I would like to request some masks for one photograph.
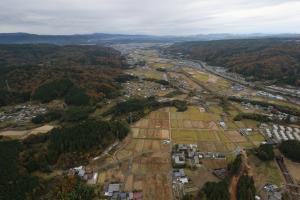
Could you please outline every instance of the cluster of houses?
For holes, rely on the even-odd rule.
[[[226,124],[223,120],[219,122],[220,126],[224,129],[225,129],[227,128]]]
[[[200,160],[198,153],[198,145],[196,144],[176,144],[172,153],[172,159],[174,168],[175,167],[184,167],[188,165],[193,166],[199,166],[200,164]]]
[[[282,192],[281,192],[279,187],[277,185],[271,184],[266,184],[263,188],[268,195],[268,199],[271,200],[281,200],[282,198]]]
[[[241,105],[245,107],[246,110],[251,109],[263,109],[263,107],[258,105],[254,105],[248,102],[242,102]]]
[[[265,136],[273,141],[277,143],[280,143],[281,141],[292,140],[296,140],[300,141],[300,128],[298,128],[286,127],[281,125],[273,124],[271,128],[267,127],[266,129],[265,127]]]
[[[238,91],[236,92],[242,91],[246,88],[242,85],[238,84],[236,84],[236,83],[232,85],[231,88],[233,91]]]
[[[176,144],[174,147],[172,154],[172,160],[173,166],[177,168],[189,166],[192,167],[199,167],[200,165],[200,160],[203,159],[226,159],[226,158],[225,154],[218,152],[200,152],[198,149],[198,145],[196,144]]]
[[[176,182],[183,184],[187,184],[189,181],[188,177],[185,174],[184,169],[180,168],[181,169],[173,169],[172,176],[173,174],[173,183],[177,183]]]
[[[71,168],[68,173],[69,176],[73,176],[77,175],[78,176],[84,180],[87,181],[88,184],[96,184],[97,182],[98,176],[98,172],[94,172],[92,168],[88,167],[80,166],[79,167]]]
[[[47,111],[47,107],[44,105],[33,105],[30,104],[26,105],[18,105],[12,108],[10,108],[4,111],[5,112],[0,112],[0,122],[10,121],[12,120],[16,122],[22,123],[23,122],[27,122],[29,121],[36,116],[41,114],[45,114]]]
[[[178,86],[177,87],[182,89],[185,90],[189,91],[191,88],[190,84],[188,82],[178,75],[175,75],[170,78],[170,82],[174,85]]]
[[[129,98],[133,96],[141,96],[145,98],[152,96],[154,96],[159,92],[166,91],[168,88],[160,84],[152,82],[147,81],[147,82],[142,81],[136,82],[129,82],[129,81],[123,84],[125,91],[126,91],[124,96],[127,98]]]
[[[286,121],[287,119],[291,122],[299,122],[300,120],[300,118],[296,116],[287,114],[288,113],[281,112],[276,109],[272,106],[265,107],[260,105],[254,105],[248,102],[242,102],[241,105],[245,107],[246,110],[251,109],[263,110],[269,113],[270,120],[271,119],[277,121]]]
[[[266,97],[279,100],[284,100],[284,98],[282,96],[278,95],[274,95],[270,93],[262,91],[259,91],[256,93],[258,97],[259,96]]]
[[[121,189],[121,184],[119,183],[111,183],[107,185],[105,185],[104,190],[104,196],[112,200],[142,200],[143,198],[143,193],[139,191],[131,192],[122,192]]]
[[[274,85],[270,85],[272,86],[266,86],[269,88],[276,91],[281,91],[279,92],[285,93],[292,94],[292,95],[300,97],[300,88],[294,87],[288,86],[290,87],[281,87]]]
[[[239,130],[240,134],[243,136],[248,136],[252,134],[253,130],[252,128],[243,128]]]
[[[225,179],[228,173],[227,169],[225,168],[221,168],[219,169],[215,169],[213,170],[213,174],[217,177],[221,179]]]

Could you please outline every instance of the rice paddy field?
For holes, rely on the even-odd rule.
[[[258,125],[254,122],[249,120],[234,122],[231,115],[226,117],[227,128],[222,128],[219,124],[220,120],[224,118],[224,113],[222,108],[218,105],[213,104],[206,109],[200,106],[189,106],[185,112],[177,112],[176,108],[165,108],[152,112],[148,115],[131,126],[131,134],[116,151],[105,160],[105,162],[112,163],[119,161],[115,167],[110,167],[109,170],[99,172],[98,184],[101,185],[112,181],[124,183],[123,190],[128,191],[139,190],[143,191],[144,199],[172,199],[172,187],[171,178],[169,175],[172,168],[171,163],[171,156],[172,146],[176,144],[198,144],[199,151],[208,152],[224,152],[228,159],[218,160],[203,160],[202,164],[208,169],[212,169],[224,167],[234,159],[236,148],[252,148],[259,145],[264,139],[260,133],[256,132],[247,137],[241,135],[239,132],[240,127],[246,128],[247,126],[254,127]],[[164,140],[168,140],[172,140],[170,144],[164,144]],[[236,112],[233,108],[229,107],[229,112]],[[276,181],[276,176],[271,174],[270,177]],[[262,165],[258,170],[265,170]],[[196,179],[197,175],[195,171],[195,176],[190,175]],[[207,175],[211,172],[207,171]]]
[[[184,70],[185,71],[189,73],[194,79],[198,81],[202,84],[205,85],[211,89],[212,91],[217,92],[229,90],[231,85],[230,82],[222,78],[212,74],[207,73],[191,68],[185,67]]]
[[[170,139],[169,122],[169,108],[165,108],[151,113],[147,116],[136,123],[132,125],[130,136],[125,139],[122,143],[123,143],[114,153],[107,158],[105,162],[118,163],[106,170],[99,172],[99,175],[97,184],[101,187],[110,182],[122,182],[122,190],[126,192],[135,191],[143,191],[143,199],[157,199],[168,200],[173,198],[171,178],[169,175],[171,170],[171,144],[163,144],[163,139]]]
[[[163,79],[163,73],[152,69],[151,68],[143,67],[138,67],[140,68],[136,68],[132,70],[126,70],[130,73],[131,73],[136,76],[141,77],[157,79]]]
[[[230,153],[238,147],[245,148],[252,148],[261,143],[264,139],[262,135],[258,133],[256,133],[248,137],[242,136],[239,132],[239,128],[254,127],[258,126],[254,122],[245,120],[237,123],[233,121],[231,117],[226,118],[225,122],[227,127],[224,129],[220,127],[219,123],[222,118],[222,114],[223,112],[221,107],[213,105],[214,106],[209,107],[208,111],[203,111],[203,108],[195,106],[189,107],[187,111],[182,113],[178,112],[174,108],[170,108],[171,137],[174,144],[178,144],[182,143],[187,144],[198,144],[201,151],[208,151]]]

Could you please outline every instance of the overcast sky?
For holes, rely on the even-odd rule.
[[[300,0],[0,0],[0,32],[25,32],[43,34],[59,34],[92,33],[100,32],[107,33],[140,34],[171,35],[186,35],[214,33],[300,33]]]

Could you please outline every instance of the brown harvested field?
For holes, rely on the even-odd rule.
[[[236,149],[238,144],[247,145],[247,140],[236,131],[224,131],[219,125],[220,113],[208,112],[204,111],[197,106],[190,106],[186,112],[176,112],[176,108],[165,108],[151,113],[141,120],[137,122],[132,126],[132,130],[127,143],[116,155],[117,158],[125,158],[131,155],[132,160],[126,161],[117,169],[123,173],[117,177],[123,178],[124,187],[125,191],[139,190],[143,192],[144,199],[154,199],[167,200],[172,199],[172,186],[170,174],[171,166],[171,148],[170,144],[163,144],[162,140],[172,138],[173,144],[186,143],[199,145],[199,150],[206,152],[231,152]],[[222,168],[227,166],[227,160],[202,160],[204,168],[195,171],[191,171],[190,176],[195,186],[200,187],[208,180],[214,181],[218,180],[208,169]],[[105,181],[110,176],[105,174]],[[142,152],[150,152],[147,154],[142,154]],[[103,181],[103,175],[101,175],[102,183]],[[112,180],[117,179],[114,176]]]
[[[121,170],[116,168],[117,169],[111,169],[104,172],[101,172],[99,176],[98,177],[98,182],[99,184],[103,184],[111,182],[124,182],[125,178],[124,175]]]
[[[117,152],[119,153],[116,154],[116,158],[120,160],[120,159],[124,159],[129,157],[129,156],[133,155],[133,152],[129,150],[123,149]]]
[[[171,128],[178,128],[178,125],[177,120],[173,119],[171,121]]]
[[[224,143],[225,147],[226,145],[227,151],[234,151],[237,147],[238,146],[234,143],[229,143],[231,142],[227,143]]]
[[[128,176],[125,183],[124,187],[124,191],[127,192],[133,191],[133,175],[132,174]]]
[[[131,133],[133,134],[128,137],[128,141],[124,148],[115,153],[118,158],[133,155],[132,163],[130,165],[130,161],[125,161],[119,169],[123,174],[124,178],[123,182],[125,191],[129,191],[138,190],[143,192],[143,199],[158,199],[167,200],[172,199],[172,185],[169,179],[169,176],[171,168],[170,152],[171,148],[169,144],[163,144],[161,139],[169,139],[170,135],[169,122],[167,109],[153,112],[147,116],[147,118],[134,124]],[[142,152],[153,152],[145,155],[141,155]],[[101,177],[104,179],[102,174]]]
[[[227,134],[223,131],[219,131],[218,133],[217,131],[217,135],[219,139],[218,140],[224,143],[226,143],[231,142],[230,137],[229,139],[228,135],[225,135]]]
[[[133,159],[132,166],[130,174],[125,181],[130,185],[124,187],[127,190],[139,190],[143,191],[143,199],[158,199],[167,200],[172,199],[172,192],[171,185],[168,179],[168,175],[170,171],[171,167],[170,154],[170,146],[162,144],[161,140],[141,139],[132,139],[137,142],[136,144],[142,143],[143,149],[140,151],[152,151],[153,153]]]
[[[217,124],[215,123],[217,122],[212,121],[210,123],[209,121],[208,128],[214,130],[219,130],[219,128]]]
[[[170,138],[170,131],[168,130],[161,130],[161,137],[165,139],[168,138]]]
[[[193,120],[185,120],[179,119],[181,120],[173,119],[171,121],[171,128],[174,129],[207,129],[216,130],[220,130],[220,129],[216,123],[217,122],[210,121],[212,122],[208,122]]]
[[[218,77],[214,75],[209,74],[208,82],[211,83],[216,83],[218,81]]]
[[[194,128],[202,128],[200,127],[198,126],[203,124],[202,123],[198,123],[198,121],[188,121],[191,123],[191,127]]]
[[[167,177],[166,175],[156,174],[151,174],[147,175],[146,175],[145,179],[143,182],[143,199],[147,199],[151,200],[155,199],[164,200],[168,200],[172,199],[172,188],[170,182]]]
[[[50,125],[49,125],[45,125],[43,126],[30,130],[29,134],[35,134],[42,133],[46,133],[50,131],[55,127]]]
[[[216,142],[214,143],[216,150],[216,152],[225,152],[229,151],[224,144],[225,143],[220,142]]]
[[[185,172],[188,177],[190,177],[193,183],[196,187],[201,188],[202,188],[204,184],[208,181],[214,182],[218,182],[220,180],[215,176],[211,173],[211,172],[206,169],[202,167],[196,170],[192,170],[186,169]]]
[[[220,119],[220,114],[216,113],[213,113],[203,112],[203,108],[202,110],[201,107],[195,106],[189,106],[187,111],[183,112],[176,112],[176,110],[171,108],[170,111],[171,111],[170,116],[171,114],[171,120],[175,119],[178,120],[183,120],[200,121],[204,122],[219,121]]]
[[[144,199],[158,199],[167,200],[172,199],[172,186],[168,176],[171,169],[170,152],[170,146],[163,144],[160,140],[142,139],[131,139],[128,144],[125,148],[117,152],[118,158],[122,153],[122,155],[127,152],[128,155],[133,154],[138,156],[140,152],[147,151],[152,151],[153,153],[148,154],[140,156],[134,157],[132,161],[125,161],[119,166],[114,169],[105,171],[100,173],[98,179],[98,184],[103,185],[110,182],[119,182],[124,183],[123,185],[124,191],[132,191],[137,190],[143,192]],[[133,149],[130,153],[129,149]]]
[[[193,128],[192,122],[189,120],[183,120],[184,129],[185,128],[189,128],[187,129],[192,128]]]
[[[154,152],[160,151],[161,149],[161,142],[157,140],[153,140],[152,143],[152,148]]]
[[[216,152],[217,150],[216,146],[214,142],[200,142],[198,143],[199,147],[198,145],[200,151],[205,152]]]
[[[146,118],[142,119],[137,122],[132,126],[132,130],[133,138],[134,138],[143,139],[141,138],[150,139],[161,139],[161,140],[170,138],[169,127],[170,127],[169,120],[169,110],[168,108],[164,108],[157,111],[155,111],[149,114]]]
[[[226,159],[216,159],[212,160],[202,160],[202,164],[206,167],[210,169],[214,169],[225,168],[227,167],[227,163]]]
[[[145,118],[152,119],[168,119],[169,114],[168,111],[169,110],[164,109],[160,109],[157,111],[152,112]]]
[[[166,119],[149,119],[148,128],[157,128],[168,129],[169,127],[169,122],[168,118]],[[143,128],[142,126],[141,128]]]
[[[101,172],[100,174],[99,172],[97,183],[102,186],[105,182],[106,176],[106,172]]]
[[[0,135],[2,136],[6,136],[10,137],[8,136],[15,137],[21,137],[27,135],[29,131],[2,131],[1,133],[0,131]]]
[[[237,131],[226,131],[225,133],[228,138],[233,142],[237,142],[241,143],[243,142],[247,142],[247,139],[243,136]]]
[[[131,128],[131,132],[132,132],[134,138],[135,138],[139,136],[139,128]]]
[[[260,160],[255,156],[253,155],[249,155],[248,158],[248,163],[250,166],[250,170],[252,175],[253,175],[255,183],[257,190],[261,190],[263,186],[268,183],[272,184],[281,185],[284,181],[284,179],[278,166],[275,161],[264,162]]]
[[[137,160],[133,162],[136,162],[138,164],[139,168],[143,168],[144,169],[146,173],[165,173],[167,174],[170,168],[169,163],[170,165],[170,160],[164,157],[160,156],[156,155],[158,156],[144,157],[140,158]],[[140,172],[141,171],[137,172],[140,173]]]
[[[143,186],[143,181],[134,181],[133,190],[134,190],[141,191],[139,190],[143,191],[144,187]]]
[[[173,142],[179,144],[182,142],[188,142],[193,144],[197,144],[199,142],[213,142],[218,141],[217,131],[213,131],[201,129],[196,129],[192,130],[186,129],[173,129],[172,132],[172,139],[175,141]]]
[[[296,182],[299,184],[300,184],[300,163],[297,163],[285,158],[285,160],[284,160],[286,165],[288,169],[290,174],[295,181]]]
[[[142,119],[140,120],[133,125],[132,127],[145,128],[149,127],[148,126],[149,120],[147,119]]]
[[[142,152],[142,151],[144,147],[144,141],[146,140],[134,140],[136,141],[135,152]]]
[[[145,140],[144,143],[143,147],[143,151],[148,151],[152,150],[152,140]]]
[[[49,125],[45,125],[43,126],[29,130],[9,130],[0,132],[0,133],[1,136],[5,136],[19,139],[23,139],[27,137],[32,134],[46,133],[50,131],[55,127],[50,125]]]

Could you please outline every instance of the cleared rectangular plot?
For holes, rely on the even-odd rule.
[[[247,142],[247,139],[238,132],[236,131],[226,131],[225,133],[228,138],[233,142]]]
[[[148,119],[142,119],[140,120],[133,125],[133,127],[143,128],[147,128],[148,126],[148,122],[149,124]]]
[[[251,141],[260,143],[264,141],[265,139],[261,134],[257,133],[258,134],[253,134],[247,137],[251,140]]]
[[[177,120],[173,119],[171,121],[171,128],[178,128],[178,125]]]
[[[242,143],[237,143],[237,145],[241,146],[239,147],[248,148],[246,149],[250,148],[248,149],[255,148],[255,147],[252,143],[248,142],[240,142]]]
[[[154,139],[169,139],[170,135],[169,134],[169,130],[167,129],[139,129],[138,134],[135,128],[134,130],[133,133],[133,138],[137,138]]]
[[[176,143],[180,143],[182,141],[191,142],[198,143],[196,142],[207,141],[217,141],[216,131],[200,130],[172,130],[172,138]]]
[[[220,142],[216,142],[214,143],[216,148],[216,152],[228,152],[229,151],[226,147],[224,143]]]
[[[225,147],[226,145],[227,151],[234,151],[237,147],[237,145],[233,143],[229,142],[230,143],[224,143]]]
[[[226,133],[219,131],[221,132],[217,132],[218,138],[219,136],[219,141],[224,142],[222,143],[226,142],[230,142],[232,141],[228,138],[229,137],[224,134]]]
[[[199,150],[203,152],[217,152],[217,148],[214,142],[199,142],[198,145]]]

